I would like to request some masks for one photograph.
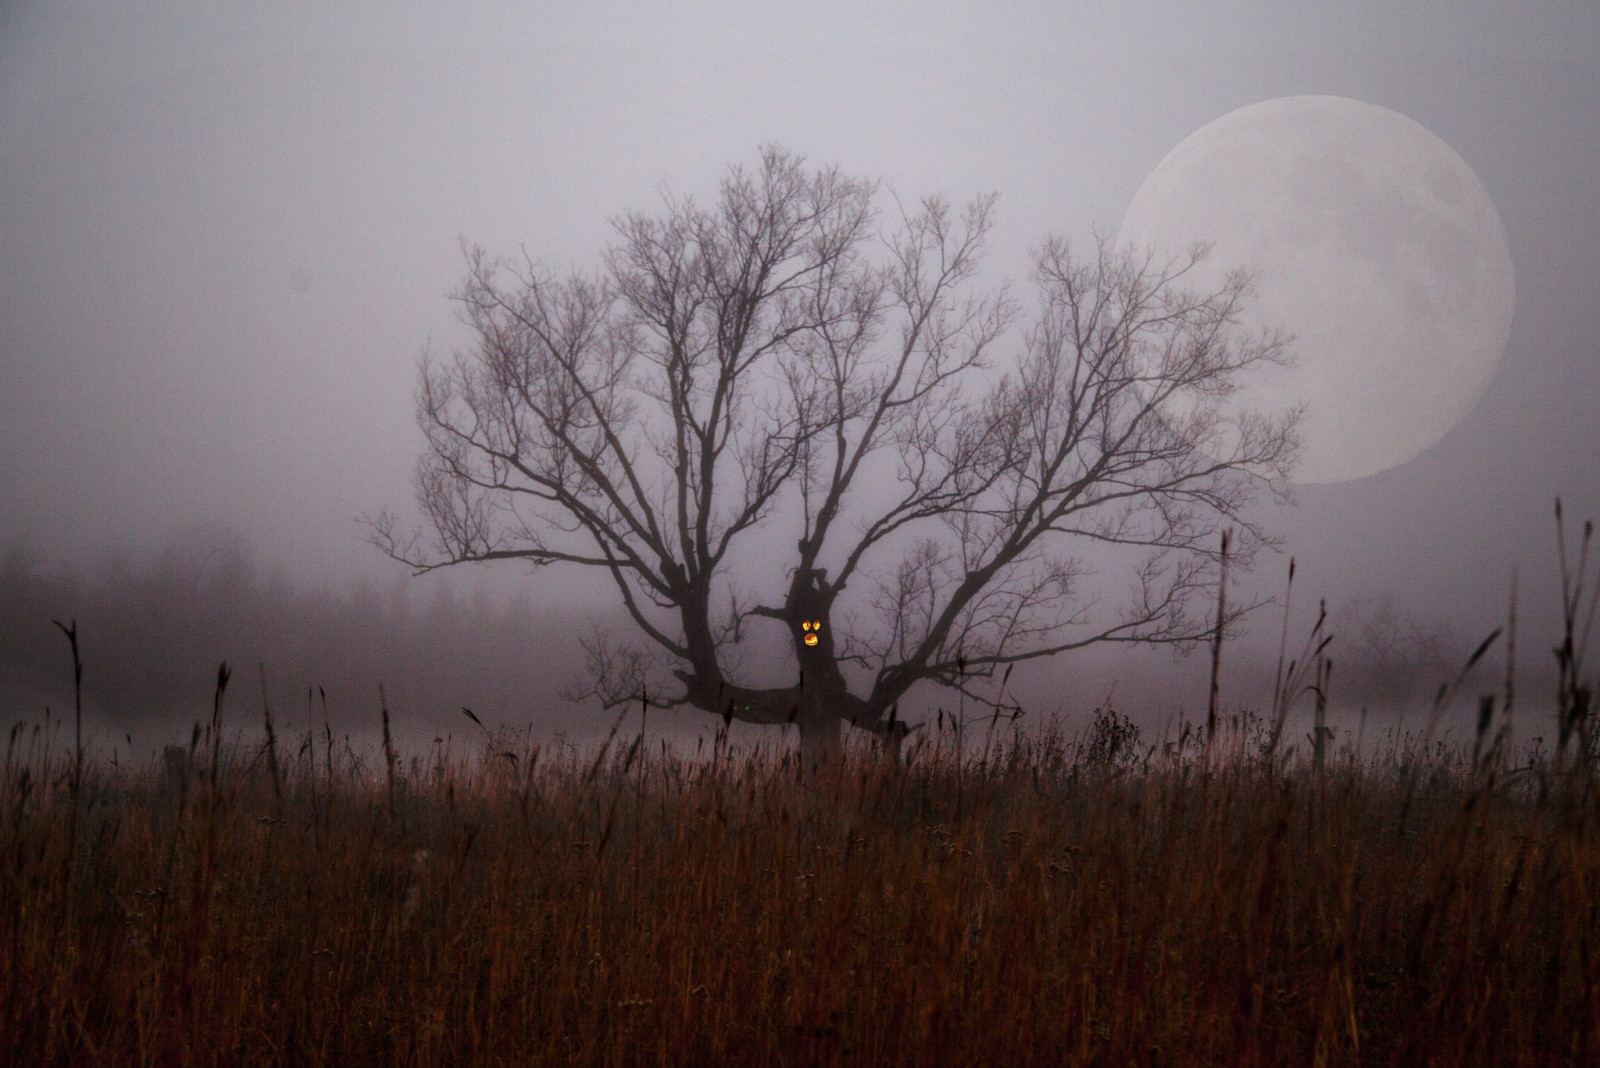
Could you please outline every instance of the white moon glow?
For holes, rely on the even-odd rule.
[[[1308,404],[1295,483],[1327,483],[1359,478],[1402,464],[1439,440],[1474,407],[1494,375],[1508,337],[1515,300],[1513,269],[1501,220],[1478,177],[1452,149],[1427,129],[1392,110],[1337,96],[1298,96],[1252,104],[1217,119],[1188,137],[1160,162],[1133,198],[1119,233],[1118,244],[1177,256],[1197,239],[1215,242],[1211,255],[1188,280],[1196,286],[1215,286],[1232,267],[1258,271],[1258,299],[1246,309],[1245,327],[1283,328],[1295,336],[1296,367],[1265,366],[1252,371],[1229,402],[1233,410],[1273,412],[1302,401]]]

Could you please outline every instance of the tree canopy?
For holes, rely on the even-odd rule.
[[[424,356],[416,401],[427,444],[416,478],[425,528],[407,531],[387,512],[371,522],[374,542],[417,570],[502,559],[605,571],[637,633],[627,639],[599,633],[588,647],[590,691],[612,704],[642,697],[756,723],[798,723],[804,747],[834,745],[844,722],[881,732],[918,682],[963,688],[1014,663],[1108,641],[1187,644],[1208,636],[1221,526],[1234,527],[1232,561],[1243,566],[1269,538],[1247,511],[1263,489],[1281,494],[1296,448],[1297,411],[1233,414],[1225,402],[1243,372],[1287,358],[1286,336],[1249,333],[1239,324],[1252,279],[1240,270],[1208,290],[1188,284],[1206,246],[1173,263],[1099,239],[1082,256],[1061,238],[1046,238],[1033,253],[1034,306],[977,279],[996,199],[979,196],[958,213],[940,197],[881,211],[877,186],[769,146],[755,168],[731,167],[711,208],[668,193],[658,214],[633,212],[614,220],[615,240],[594,272],[557,273],[527,254],[506,260],[472,247],[456,299],[471,342],[444,359]],[[785,625],[794,651],[793,681],[765,687],[742,682],[731,653],[752,626]],[[1085,547],[1104,544],[1137,551],[1128,598],[1109,611],[1083,592]]]

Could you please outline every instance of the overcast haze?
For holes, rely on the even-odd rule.
[[[411,475],[422,444],[411,400],[422,346],[446,349],[461,333],[446,295],[463,273],[459,240],[588,268],[609,237],[608,220],[628,209],[655,209],[662,185],[710,200],[722,171],[769,142],[886,182],[903,196],[1001,194],[990,276],[1024,280],[1027,248],[1053,231],[1077,239],[1116,226],[1149,171],[1190,132],[1237,108],[1274,97],[1330,93],[1392,108],[1441,137],[1480,177],[1504,224],[1516,273],[1516,310],[1505,357],[1481,404],[1443,440],[1406,465],[1354,482],[1298,488],[1298,504],[1268,519],[1300,561],[1308,599],[1392,592],[1420,614],[1448,619],[1466,634],[1499,619],[1514,564],[1533,614],[1554,614],[1553,496],[1562,493],[1579,519],[1600,509],[1600,8],[1593,4],[1103,5],[568,5],[298,5],[13,3],[0,10],[0,543],[26,537],[53,558],[89,565],[106,545],[154,548],[187,524],[210,521],[246,531],[261,558],[301,585],[399,572],[361,539],[358,515],[411,506]],[[568,591],[560,575],[518,576],[536,602]],[[1284,562],[1268,558],[1257,577],[1276,585]]]

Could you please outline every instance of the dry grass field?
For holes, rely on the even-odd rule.
[[[830,774],[805,774],[789,756],[709,751],[691,761],[617,737],[598,753],[550,753],[500,737],[471,757],[364,761],[323,734],[244,745],[208,728],[157,768],[82,766],[36,731],[13,730],[0,790],[0,1064],[965,1064],[1594,1064],[1600,1056],[1600,799],[1591,764],[1470,754],[1414,737],[1362,762],[1331,753],[1323,769],[1266,752],[1259,724],[1225,719],[1212,744],[1137,745],[1126,722],[1107,712],[1084,736],[996,734],[957,759],[950,735],[930,737],[903,769],[858,751]]]

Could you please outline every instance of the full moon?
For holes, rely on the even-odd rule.
[[[1294,366],[1261,365],[1250,370],[1228,402],[1230,412],[1277,412],[1300,402],[1308,407],[1299,429],[1303,447],[1292,476],[1296,483],[1333,483],[1364,477],[1405,463],[1437,442],[1472,410],[1493,378],[1505,348],[1515,304],[1514,272],[1501,219],[1477,175],[1449,146],[1423,126],[1389,109],[1337,96],[1299,96],[1265,101],[1236,110],[1195,131],[1164,158],[1137,191],[1119,231],[1118,245],[1177,257],[1196,241],[1212,242],[1212,253],[1182,283],[1197,288],[1217,287],[1232,268],[1257,272],[1257,298],[1247,306],[1240,324],[1250,331],[1279,328],[1293,335]]]

